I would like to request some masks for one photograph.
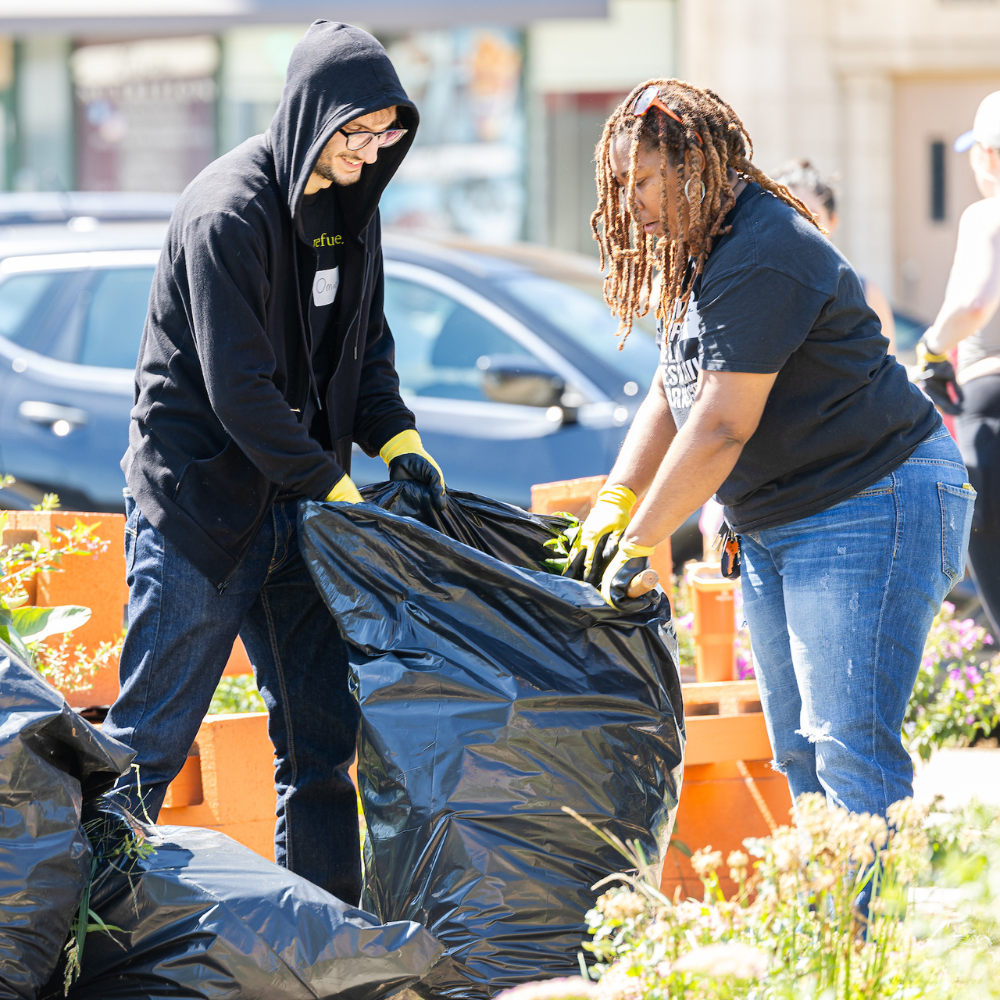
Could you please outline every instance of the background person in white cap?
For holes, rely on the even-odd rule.
[[[970,163],[983,199],[972,204],[962,213],[956,251],[944,301],[938,316],[917,345],[918,365],[917,378],[937,405],[948,413],[958,411],[956,426],[958,442],[973,485],[978,492],[969,547],[971,567],[986,612],[994,629],[1000,631],[1000,315],[1000,90],[983,99],[974,118],[974,127],[954,141],[955,151],[970,153]],[[957,375],[945,353],[958,344]],[[949,382],[959,404],[949,409]]]

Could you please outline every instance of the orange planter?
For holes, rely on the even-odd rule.
[[[208,827],[219,830],[270,860],[274,859],[273,843],[276,811],[276,794],[273,782],[274,753],[267,731],[267,713],[208,716],[200,728],[195,744],[180,773],[169,786],[158,820],[162,824]],[[352,780],[357,786],[356,759],[349,769]]]
[[[76,604],[89,607],[92,613],[89,622],[69,635],[69,646],[82,645],[95,652],[100,643],[117,639],[123,627],[128,596],[123,549],[124,516],[119,514],[58,511],[44,512],[8,512],[2,543],[11,544],[27,541],[43,541],[46,534],[56,535],[59,528],[71,528],[78,521],[87,526],[96,525],[96,536],[110,543],[107,552],[94,556],[64,556],[59,571],[39,574],[29,592],[30,603],[37,606]],[[118,674],[116,660],[95,673],[88,690],[77,692],[62,692],[72,706],[81,707],[111,703],[118,693]],[[49,639],[50,644],[60,643],[61,636]]]
[[[696,669],[698,682],[728,681],[734,678],[735,652],[734,646],[735,634],[734,597],[737,581],[722,577],[717,563],[702,563],[688,564],[685,571],[692,608],[692,632],[696,649]]]
[[[46,535],[58,535],[58,529],[72,528],[77,521],[87,526],[96,525],[95,536],[110,543],[107,551],[96,556],[64,556],[58,571],[42,573],[28,586],[29,604],[40,607],[73,604],[91,608],[91,617],[87,624],[73,631],[68,638],[70,648],[80,644],[93,653],[102,642],[114,642],[120,634],[126,619],[128,596],[123,543],[124,516],[119,514],[64,511],[6,511],[6,524],[0,543],[7,545],[44,540]],[[79,708],[112,704],[119,691],[118,664],[115,660],[96,672],[86,689],[79,691],[60,690],[71,706]],[[225,671],[227,677],[251,672],[251,667],[241,641],[237,640]],[[62,637],[56,635],[48,642],[58,644]]]
[[[683,786],[673,835],[693,851],[710,846],[722,852],[724,862],[732,850],[743,850],[744,838],[768,836],[773,826],[788,824],[792,802],[785,777],[770,769],[771,751],[755,681],[683,684],[687,738]],[[702,896],[703,888],[688,859],[675,849],[669,851],[664,867],[661,888],[671,898],[678,890],[682,898]],[[720,873],[723,891],[730,895],[736,888],[724,868]]]
[[[267,713],[250,714],[210,716],[201,724],[196,741],[197,755],[189,756],[182,771],[168,789],[164,805],[158,817],[158,823],[205,827],[220,830],[268,859],[273,860],[276,795],[273,782],[273,748],[267,733]]]

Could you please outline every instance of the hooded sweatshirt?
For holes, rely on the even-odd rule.
[[[378,200],[412,142],[419,118],[381,45],[369,33],[345,24],[317,20],[292,52],[281,102],[267,133],[250,139],[209,165],[184,191],[173,214],[153,282],[137,368],[128,449],[121,463],[136,503],[146,518],[221,590],[241,562],[279,491],[321,499],[349,469],[353,442],[373,457],[398,432],[415,427],[413,416],[400,399],[392,338],[383,316],[383,271]],[[338,359],[331,359],[323,398],[312,365],[308,293],[299,276],[315,269],[316,252],[301,225],[300,208],[305,186],[320,152],[338,129],[356,117],[397,105],[399,125],[410,130],[397,144],[383,149],[352,186],[336,187],[339,245]],[[327,450],[308,430],[325,415]]]

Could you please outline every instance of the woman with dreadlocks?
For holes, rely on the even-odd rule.
[[[744,605],[775,764],[787,776],[793,796],[816,791],[852,811],[879,813],[911,792],[912,768],[899,734],[931,621],[948,590],[963,575],[974,497],[960,456],[934,409],[891,356],[855,271],[821,231],[804,203],[753,165],[751,140],[736,113],[714,93],[677,80],[652,80],[635,89],[607,121],[596,155],[599,202],[592,223],[607,273],[605,294],[626,338],[635,315],[653,307],[660,322],[661,364],[598,501],[585,523],[572,570],[598,584],[606,600],[626,612],[644,610],[643,599],[629,599],[625,590],[658,544],[714,493],[724,506],[734,557],[741,540]]]

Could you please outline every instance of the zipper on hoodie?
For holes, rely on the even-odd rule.
[[[359,305],[357,318],[358,322],[354,348],[354,360],[357,360],[358,356],[361,323],[360,322],[360,315],[364,305],[364,299],[367,287],[367,280],[370,264],[371,252],[366,250],[366,255],[361,294],[361,299]]]

